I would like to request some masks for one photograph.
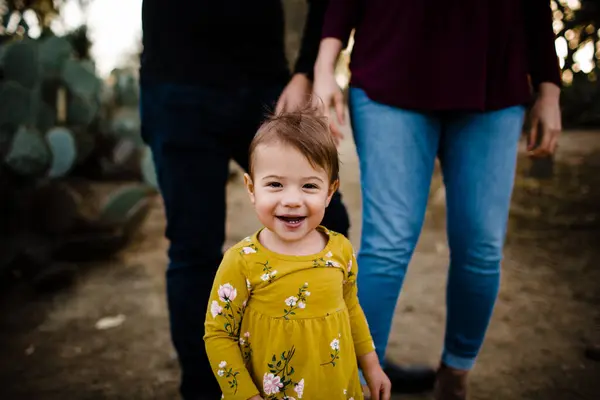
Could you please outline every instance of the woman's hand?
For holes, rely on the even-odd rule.
[[[313,101],[315,105],[319,107],[330,122],[330,129],[337,145],[343,139],[343,135],[337,125],[332,122],[330,115],[330,108],[334,108],[338,124],[342,126],[345,122],[344,112],[345,108],[343,95],[339,87],[335,78],[335,64],[338,56],[341,50],[342,44],[338,39],[331,38],[327,38],[322,40],[319,51],[319,55],[315,64],[313,88]]]
[[[560,105],[559,101],[560,93],[560,88],[554,84],[550,83],[541,83],[540,88],[539,95],[531,111],[530,120],[530,131],[528,137],[528,154],[532,157],[545,157],[554,153],[557,147],[559,137],[562,130]],[[541,143],[537,147],[537,141],[540,134],[541,136]]]

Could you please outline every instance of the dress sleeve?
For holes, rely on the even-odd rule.
[[[355,253],[348,241],[349,250],[347,251],[349,254],[345,280],[343,289],[344,293],[344,298],[349,311],[351,328],[355,350],[357,357],[364,355],[371,352],[375,349],[366,318],[358,300],[357,291],[357,284],[356,280],[358,269]]]
[[[210,364],[222,390],[224,399],[246,400],[260,393],[253,381],[245,365],[245,360],[240,347],[240,329],[245,307],[250,295],[247,283],[247,268],[246,263],[238,249],[231,248],[225,254],[216,274],[210,296],[205,322],[205,345]]]

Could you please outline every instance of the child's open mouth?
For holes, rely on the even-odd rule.
[[[307,218],[304,216],[277,216],[278,219],[290,226],[300,225],[299,224]]]

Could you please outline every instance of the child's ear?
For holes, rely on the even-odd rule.
[[[333,183],[330,184],[329,191],[326,203],[326,207],[328,207],[332,197],[334,193],[338,190],[339,186],[339,180],[336,179]]]
[[[254,189],[254,185],[252,179],[248,173],[244,173],[244,183],[249,196],[252,203],[254,204],[255,202]]]

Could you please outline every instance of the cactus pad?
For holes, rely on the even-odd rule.
[[[68,101],[67,112],[67,121],[69,125],[86,126],[90,124],[94,119],[98,111],[98,105],[94,101],[78,96],[74,96]]]
[[[47,169],[50,164],[50,160],[51,156],[46,143],[38,131],[32,128],[20,127],[14,137],[9,151],[5,158],[5,163],[15,172],[21,175],[36,175],[41,174]]]
[[[72,168],[75,164],[77,157],[77,148],[74,136],[70,130],[61,127],[57,127],[50,130],[46,133],[46,140],[51,151],[52,155],[52,160],[48,176],[52,178],[64,177]]]
[[[39,46],[39,52],[40,62],[44,74],[54,76],[60,76],[64,63],[72,57],[73,48],[70,42],[64,37],[50,36],[40,41]]]
[[[8,125],[13,127],[13,129],[20,125],[33,124],[31,117],[32,92],[15,81],[0,82],[0,126],[4,126]]]
[[[132,217],[132,213],[137,213],[137,209],[140,207],[139,203],[144,202],[149,195],[153,193],[151,189],[145,185],[131,185],[122,188],[113,193],[107,200],[101,211],[99,222],[103,225],[123,226]]]
[[[12,43],[7,49],[3,57],[4,79],[15,81],[26,88],[33,88],[40,78],[41,73],[40,69],[40,65],[38,61],[38,48],[37,43],[33,40],[26,39],[19,42]]]
[[[64,65],[61,76],[64,81],[71,92],[76,94],[81,97],[90,100],[99,98],[101,86],[101,83],[92,70],[91,72],[85,64],[75,60],[67,60]]]
[[[150,147],[146,146],[143,150],[143,153],[141,159],[141,168],[142,176],[146,184],[150,185],[157,190],[159,189],[157,179],[156,171],[154,163],[153,158],[152,152]]]

